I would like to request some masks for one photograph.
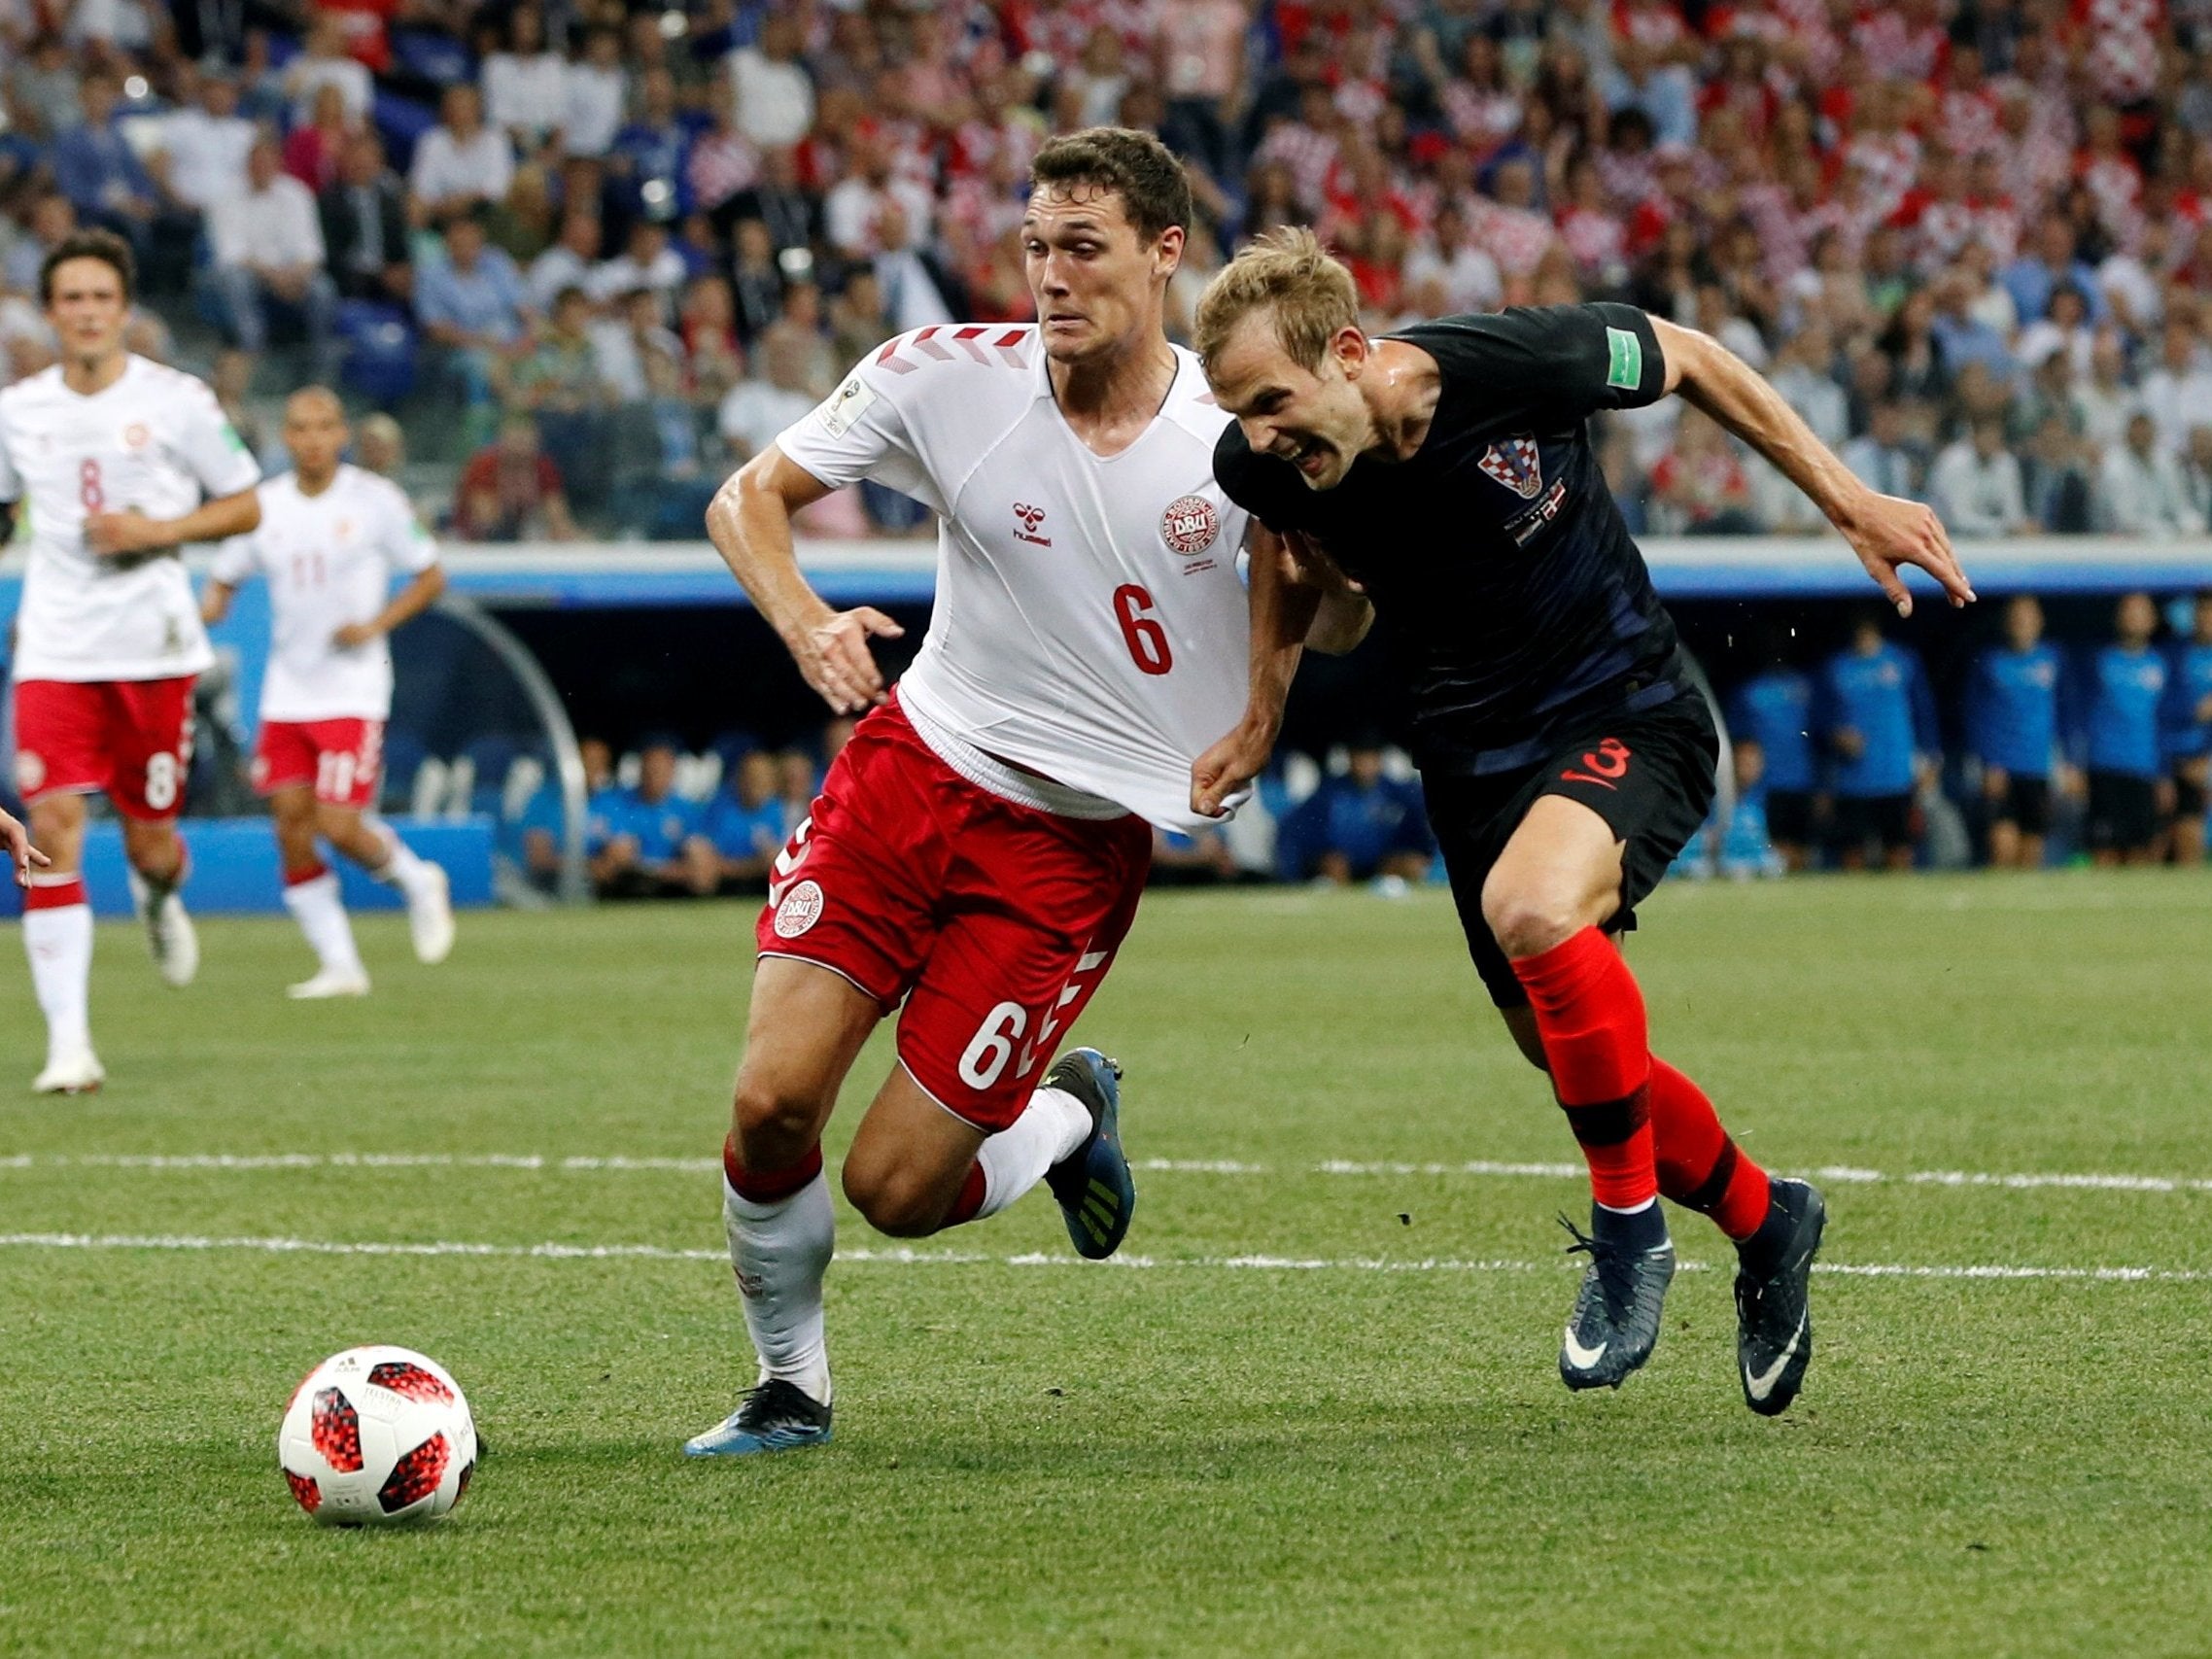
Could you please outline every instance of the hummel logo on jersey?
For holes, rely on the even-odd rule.
[[[1487,448],[1477,465],[1485,474],[1525,500],[1533,500],[1542,489],[1540,454],[1535,438],[1527,434],[1516,434]]]
[[[1051,538],[1038,536],[1035,532],[1046,515],[1046,509],[1024,503],[1016,502],[1013,509],[1020,527],[1015,533],[1017,538],[1036,545],[1049,547],[1053,544]]]

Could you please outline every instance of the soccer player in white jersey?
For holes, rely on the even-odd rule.
[[[440,867],[416,855],[388,826],[363,816],[377,800],[384,729],[394,686],[388,634],[433,604],[446,586],[435,549],[397,485],[339,460],[350,437],[339,398],[322,387],[309,387],[288,399],[283,434],[294,470],[261,486],[261,525],[218,551],[201,604],[210,624],[226,615],[237,587],[259,570],[270,584],[272,647],[263,685],[253,773],[257,788],[270,799],[283,869],[285,902],[318,957],[318,973],[288,989],[295,1000],[365,995],[369,987],[333,872],[321,860],[318,842],[327,841],[380,881],[397,886],[406,900],[415,953],[425,963],[439,963],[451,950],[455,932],[447,878]],[[389,592],[394,574],[409,578],[396,595]]]
[[[1191,830],[1190,765],[1244,713],[1248,639],[1277,639],[1290,604],[1280,544],[1254,545],[1250,598],[1237,570],[1249,522],[1212,480],[1211,450],[1223,425],[1193,357],[1165,339],[1161,300],[1182,250],[1192,200],[1180,164],[1150,134],[1096,128],[1050,141],[1037,156],[1022,240],[1039,324],[921,328],[870,352],[831,397],[726,483],[708,515],[714,542],[811,684],[839,714],[868,711],[774,866],[725,1164],[725,1225],[760,1380],[732,1416],[686,1446],[693,1455],[743,1454],[819,1443],[832,1424],[821,1291],[834,1232],[819,1138],[846,1076],[874,1026],[900,1004],[896,1064],[870,1105],[842,1169],[846,1195],[874,1227],[896,1237],[919,1236],[998,1211],[1045,1179],[1083,1256],[1109,1256],[1126,1231],[1135,1192],[1118,1139],[1118,1069],[1091,1048],[1051,1057],[1097,986],[1132,918],[1149,864],[1152,823]],[[901,630],[872,607],[834,612],[806,583],[793,555],[791,513],[864,477],[913,494],[941,515],[935,615],[927,640],[894,692],[886,692],[868,641]]]
[[[105,1077],[90,1041],[87,987],[94,931],[81,874],[86,793],[105,791],[121,816],[133,891],[160,974],[172,985],[188,985],[197,968],[198,946],[179,894],[188,863],[176,827],[190,755],[192,681],[212,661],[179,546],[247,533],[259,522],[258,468],[204,383],[126,351],[123,340],[135,273],[129,247],[110,232],[86,229],[60,242],[42,262],[41,296],[60,345],[61,363],[0,391],[0,502],[28,501],[31,549],[16,634],[17,782],[30,812],[31,837],[52,862],[31,878],[23,932],[37,996],[49,1025],[48,1060],[33,1086],[43,1093],[97,1089]]]

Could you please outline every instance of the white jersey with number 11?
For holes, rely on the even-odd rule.
[[[1103,458],[1085,445],[1059,410],[1034,326],[928,327],[894,338],[862,360],[832,397],[777,440],[788,459],[832,489],[870,479],[916,498],[941,515],[935,600],[929,637],[898,686],[902,704],[926,738],[934,727],[979,749],[1179,831],[1205,823],[1189,807],[1191,762],[1240,719],[1247,697],[1249,621],[1239,560],[1250,522],[1212,478],[1213,444],[1228,417],[1214,404],[1195,356],[1175,347],[1176,376],[1151,426],[1120,454]]]

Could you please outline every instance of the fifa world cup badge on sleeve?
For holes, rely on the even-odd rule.
[[[824,434],[834,439],[842,437],[877,398],[877,395],[857,374],[848,378],[816,411],[816,420]]]

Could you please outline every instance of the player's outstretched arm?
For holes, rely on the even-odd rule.
[[[728,480],[717,493],[706,515],[710,539],[763,617],[775,628],[807,681],[837,714],[858,713],[885,698],[884,681],[868,643],[870,637],[901,638],[903,627],[869,605],[836,612],[810,587],[798,566],[791,526],[792,514],[830,493],[827,487],[771,444]]]
[[[1881,495],[1858,479],[1757,371],[1711,337],[1653,317],[1649,319],[1666,362],[1665,390],[1682,395],[1771,462],[1814,501],[1849,541],[1863,565],[1901,615],[1911,615],[1912,600],[1898,572],[1906,565],[1921,568],[1938,581],[1955,607],[1976,598],[1934,510],[1922,503]]]
[[[156,519],[135,509],[90,514],[84,522],[86,544],[94,555],[109,557],[166,550],[188,542],[217,541],[253,532],[260,522],[260,505],[257,488],[251,488],[210,500],[191,511],[174,518]]]
[[[236,592],[235,584],[212,577],[207,583],[201,597],[201,616],[204,624],[214,626],[224,621],[228,613]]]

